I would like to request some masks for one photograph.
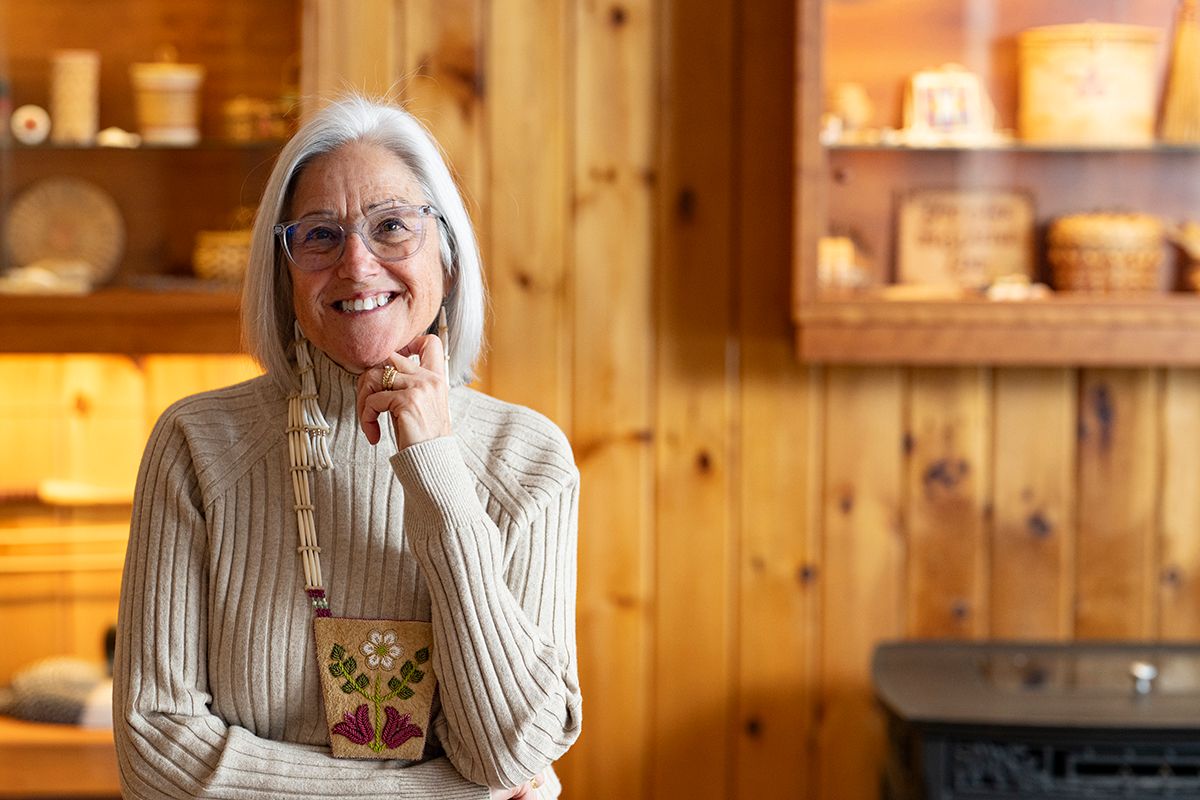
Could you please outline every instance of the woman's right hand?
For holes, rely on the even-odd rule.
[[[490,800],[537,800],[542,796],[538,790],[543,782],[540,774],[514,788],[491,789]]]

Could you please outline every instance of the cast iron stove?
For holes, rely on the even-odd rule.
[[[935,642],[883,643],[875,652],[872,677],[888,719],[889,754],[883,782],[885,800],[1074,800],[1081,798],[1188,798],[1200,800],[1200,645],[995,643]]]

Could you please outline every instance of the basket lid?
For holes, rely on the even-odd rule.
[[[1164,234],[1164,226],[1162,220],[1154,215],[1130,212],[1094,212],[1065,215],[1052,220],[1049,232],[1052,243],[1072,244],[1127,242],[1141,242],[1160,243]]]
[[[1090,21],[1081,23],[1041,26],[1028,29],[1019,34],[1020,45],[1072,44],[1091,45],[1102,42],[1122,42],[1140,44],[1155,44],[1162,38],[1162,31],[1154,27],[1137,25]]]

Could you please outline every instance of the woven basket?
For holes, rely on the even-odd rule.
[[[247,229],[236,231],[202,231],[198,232],[192,259],[194,272],[200,278],[227,283],[236,283],[241,281],[247,268],[249,257],[251,232]]]
[[[1164,229],[1160,219],[1143,214],[1089,213],[1061,217],[1053,222],[1048,232],[1048,258],[1055,287],[1061,291],[1097,292],[1159,291],[1163,286],[1162,274]]]

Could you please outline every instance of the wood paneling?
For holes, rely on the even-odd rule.
[[[820,573],[823,586],[819,626],[820,670],[816,714],[818,721],[818,784],[815,797],[830,800],[873,796],[879,779],[862,765],[881,763],[885,733],[874,703],[869,673],[872,650],[877,641],[903,637],[907,607],[905,571],[906,535],[904,528],[904,414],[907,379],[900,368],[830,367],[826,373],[824,447],[821,462],[823,484]]]
[[[1065,639],[1073,632],[1075,512],[1076,374],[1070,369],[1013,369],[995,371],[991,456],[994,476],[991,511],[993,527],[989,577],[990,635],[1004,639]]]
[[[754,422],[737,426],[733,442],[737,460],[733,484],[737,525],[736,648],[737,691],[735,717],[736,742],[727,797],[748,800],[767,797],[807,797],[815,778],[814,682],[817,648],[817,603],[822,577],[817,566],[821,502],[819,469],[823,423],[819,376],[797,362],[788,340],[792,327],[779,301],[790,293],[791,248],[788,236],[746,235],[751,230],[790,231],[794,206],[786,200],[763,202],[763,198],[789,198],[792,175],[777,166],[788,162],[791,152],[780,135],[791,127],[791,110],[778,102],[774,76],[791,73],[795,55],[787,37],[776,35],[794,26],[795,4],[787,0],[765,0],[743,6],[738,45],[741,63],[736,85],[737,141],[734,228],[737,233],[736,284],[740,371],[736,377],[740,419]]]
[[[1196,491],[1200,483],[1200,372],[1192,370],[1168,370],[1165,375],[1163,408],[1159,424],[1162,435],[1162,481],[1161,486],[1162,540],[1155,583],[1159,608],[1157,634],[1165,640],[1200,640],[1200,491]]]
[[[541,411],[565,426],[570,426],[569,380],[572,343],[569,310],[572,300],[571,272],[567,268],[571,208],[569,180],[569,66],[575,58],[572,21],[577,5],[569,0],[511,0],[493,5],[486,21],[487,157],[489,178],[487,231],[490,290],[496,312],[490,320],[490,351],[485,372],[490,389],[499,395]]]
[[[1161,372],[1150,370],[1083,370],[1080,381],[1078,498],[1079,502],[1079,532],[1076,546],[1077,570],[1076,635],[1088,639],[1147,637],[1154,635],[1157,616],[1154,586],[1158,535],[1157,512],[1161,476],[1158,455],[1161,450],[1158,421],[1161,398]]]
[[[621,698],[596,715],[589,713],[580,744],[562,762],[561,776],[574,798],[640,797],[648,780],[651,749],[652,672],[651,625],[652,620],[654,420],[653,394],[654,362],[654,274],[643,267],[653,261],[657,111],[655,107],[658,71],[653,45],[658,26],[653,1],[625,2],[619,14],[601,4],[578,5],[572,25],[577,57],[574,79],[574,150],[571,175],[573,213],[571,266],[574,276],[572,385],[572,440],[585,487],[580,509],[578,637],[581,679],[590,697]]]
[[[664,93],[671,98],[671,111],[662,123],[661,192],[658,197],[659,256],[656,262],[656,410],[655,600],[653,676],[652,749],[650,797],[727,798],[732,770],[732,698],[737,676],[731,650],[734,642],[734,461],[732,420],[737,410],[729,348],[734,336],[732,308],[734,239],[732,228],[735,133],[728,121],[734,111],[734,2],[712,2],[703,7],[690,3],[666,4],[663,33],[675,45],[664,52]]]
[[[976,638],[986,633],[987,616],[985,582],[987,532],[985,514],[989,485],[989,445],[987,420],[990,403],[990,372],[980,368],[922,369],[911,371],[908,412],[909,418],[906,442],[907,528],[911,546],[908,567],[909,602],[907,632],[914,637]]]

